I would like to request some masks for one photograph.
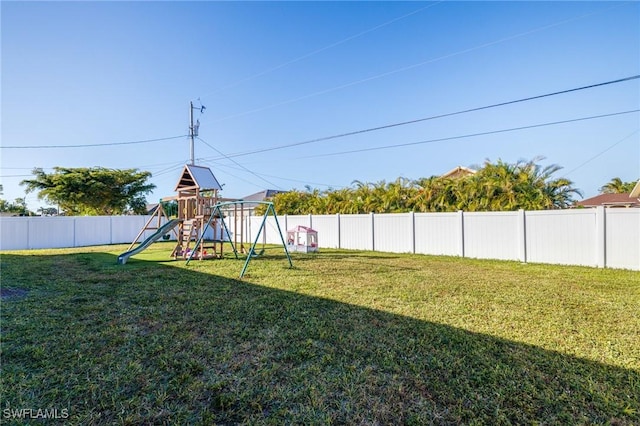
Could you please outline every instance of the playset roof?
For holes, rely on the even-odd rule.
[[[210,169],[207,167],[192,165],[184,165],[183,171],[174,191],[177,191],[181,189],[191,189],[196,188],[201,191],[214,190],[221,190],[222,188]]]

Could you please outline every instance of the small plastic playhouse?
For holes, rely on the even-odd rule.
[[[287,231],[287,247],[289,251],[304,252],[304,253],[317,252],[318,250],[318,246],[317,231],[316,231],[309,227],[303,226],[297,226]]]

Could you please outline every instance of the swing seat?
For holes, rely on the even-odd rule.
[[[259,252],[252,251],[254,252],[251,255],[251,257],[258,257],[263,255],[265,250],[263,247]]]

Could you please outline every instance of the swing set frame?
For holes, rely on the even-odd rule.
[[[223,240],[225,233],[228,241],[221,241],[230,243],[236,259],[239,259],[237,245],[235,244],[225,221],[222,208],[234,206],[234,211],[238,211],[238,206],[240,206],[241,216],[240,221],[244,227],[244,204],[250,204],[252,205],[259,204],[267,206],[255,238],[249,249],[242,269],[239,277],[243,278],[251,259],[260,255],[264,252],[264,242],[262,252],[256,253],[255,248],[261,235],[264,231],[267,219],[270,213],[273,215],[290,268],[293,268],[292,261],[280,227],[273,203],[264,201],[250,201],[236,200],[238,201],[220,202],[216,203],[206,224],[187,260],[185,265],[188,265],[198,248],[203,242],[206,231],[211,225],[213,218],[217,217],[220,221],[223,231],[224,229]],[[241,241],[242,250],[244,248],[243,240]]]

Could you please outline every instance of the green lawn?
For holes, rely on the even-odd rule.
[[[292,254],[294,268],[290,270],[281,248],[268,248],[265,256],[252,261],[243,280],[237,279],[244,261],[232,259],[184,262],[170,260],[171,243],[159,243],[120,266],[115,259],[127,246],[109,246],[77,249],[10,252],[1,253],[1,280],[4,296],[1,307],[2,369],[0,423],[24,425],[25,419],[10,419],[13,410],[55,409],[67,424],[531,424],[640,424],[640,272],[425,256],[322,249],[318,255]]]

